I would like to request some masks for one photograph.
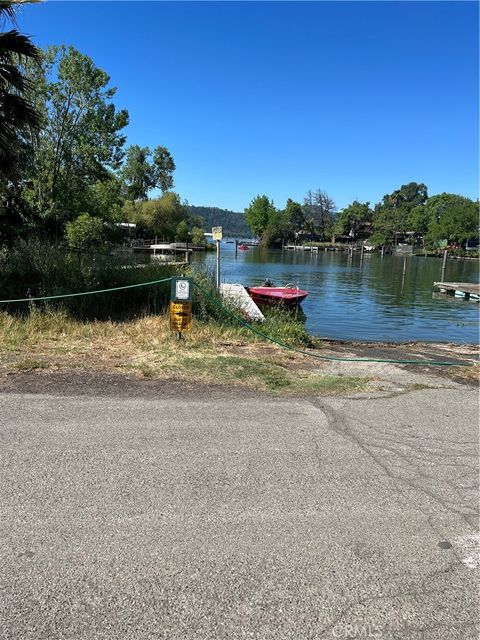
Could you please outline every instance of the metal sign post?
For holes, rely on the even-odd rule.
[[[192,318],[192,296],[193,282],[192,278],[186,277],[174,277],[171,281],[170,321],[170,330],[177,332],[177,339],[181,339],[182,332],[191,330]]]
[[[216,243],[216,287],[218,291],[220,287],[220,242],[223,236],[223,231],[221,226],[219,227],[212,227],[212,236]]]

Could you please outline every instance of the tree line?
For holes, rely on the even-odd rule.
[[[427,186],[422,183],[411,182],[384,196],[381,202],[371,206],[369,202],[360,202],[356,200],[337,213],[335,201],[326,192],[319,189],[307,193],[302,204],[288,199],[284,209],[277,209],[272,200],[265,195],[256,196],[245,210],[246,220],[253,232],[265,246],[278,246],[288,242],[302,242],[306,240],[329,242],[367,240],[373,246],[393,245],[400,241],[409,243],[420,242],[423,246],[432,248],[447,244],[459,245],[479,236],[479,203],[460,195],[448,193],[429,196]]]
[[[213,226],[222,226],[223,230],[223,236],[227,237],[248,238],[251,233],[250,229],[246,222],[243,212],[237,212],[216,207],[194,206],[189,204],[188,208],[191,215],[201,218],[203,222],[202,225],[204,230],[210,232]]]
[[[52,241],[65,241],[72,247],[84,248],[120,241],[124,232],[119,223],[134,222],[140,236],[203,243],[201,209],[189,207],[174,190],[175,161],[168,149],[160,144],[152,148],[135,144],[126,147],[125,128],[129,122],[129,112],[116,106],[114,100],[116,92],[107,73],[95,65],[93,60],[73,47],[54,46],[42,51],[17,30],[14,9],[23,3],[0,1],[0,20],[12,23],[10,30],[0,33],[0,244],[11,246],[17,239],[35,237]],[[478,203],[457,194],[445,193],[429,196],[426,184],[411,182],[386,195],[376,204],[354,201],[338,213],[333,197],[320,189],[308,192],[301,203],[288,199],[283,209],[278,209],[267,195],[258,195],[244,212],[251,231],[267,246],[278,246],[285,242],[366,240],[378,246],[419,239],[426,245],[435,246],[441,243],[461,243],[478,235]]]
[[[71,246],[83,248],[119,240],[123,232],[118,223],[128,221],[136,223],[140,234],[151,237],[155,235],[167,239],[204,241],[199,218],[190,214],[187,206],[173,190],[175,165],[173,157],[165,146],[158,145],[151,149],[134,144],[126,147],[125,128],[129,122],[129,112],[116,106],[114,100],[116,92],[107,73],[95,65],[93,60],[73,47],[53,46],[42,51],[17,29],[14,10],[20,3],[0,2],[0,19],[11,23],[12,28],[0,34],[0,242],[7,246],[20,239],[34,236],[47,240],[66,240]]]

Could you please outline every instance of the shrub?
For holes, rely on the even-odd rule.
[[[104,235],[104,225],[102,220],[97,217],[93,217],[86,213],[77,217],[74,221],[67,223],[65,233],[68,244],[71,248],[84,249],[90,249],[101,245]]]

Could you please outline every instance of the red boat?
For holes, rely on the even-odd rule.
[[[250,296],[256,303],[272,305],[276,304],[280,304],[285,306],[289,306],[298,304],[305,299],[308,294],[308,292],[292,285],[288,285],[284,287],[267,286],[251,287],[247,287],[246,289]]]
[[[244,251],[249,250],[249,249],[248,245],[243,244],[239,244],[238,247],[238,249]]]

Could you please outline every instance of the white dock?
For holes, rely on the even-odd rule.
[[[259,308],[249,295],[244,286],[240,284],[222,283],[220,286],[221,295],[231,304],[241,312],[244,316],[250,320],[262,322],[266,319]]]

